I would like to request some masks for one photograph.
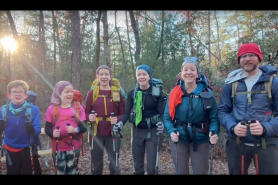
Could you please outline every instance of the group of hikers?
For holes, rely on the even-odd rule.
[[[229,174],[248,174],[248,169],[253,159],[257,174],[278,174],[278,100],[278,80],[276,76],[277,69],[269,65],[259,65],[263,58],[259,46],[254,43],[241,44],[236,57],[241,68],[229,73],[222,90],[219,106],[217,103],[214,94],[210,88],[207,77],[201,70],[196,57],[185,57],[175,86],[170,92],[166,100],[162,94],[162,80],[153,78],[149,65],[139,65],[136,70],[137,85],[126,95],[117,79],[113,78],[112,71],[107,65],[100,65],[96,71],[96,78],[93,82],[90,90],[87,94],[85,107],[82,103],[82,94],[73,88],[72,83],[65,81],[59,81],[54,87],[49,106],[45,114],[45,133],[52,141],[52,155],[55,168],[55,174],[78,174],[78,162],[81,152],[83,156],[84,133],[88,131],[88,140],[90,144],[91,160],[91,174],[103,174],[103,154],[104,148],[108,156],[110,174],[120,174],[119,151],[121,143],[121,131],[124,125],[128,121],[133,124],[132,131],[132,152],[134,163],[134,174],[139,175],[145,174],[144,160],[146,150],[146,170],[149,175],[158,173],[159,146],[161,142],[161,135],[165,129],[169,135],[171,152],[176,174],[189,174],[189,156],[194,174],[208,174],[209,168],[209,146],[217,143],[219,139],[220,122],[227,130],[228,136],[226,147],[226,153],[228,164]],[[0,121],[1,147],[1,153],[6,156],[7,174],[42,174],[38,158],[38,137],[41,132],[41,128],[39,110],[34,101],[29,101],[34,92],[28,91],[27,82],[16,80],[9,83],[7,87],[8,103],[1,107]],[[125,106],[124,98],[127,98]]]

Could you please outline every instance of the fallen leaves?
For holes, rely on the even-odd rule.
[[[169,146],[162,144],[159,160],[159,164],[158,166],[160,175],[170,175],[175,174],[175,169],[171,155]],[[132,175],[134,172],[134,164],[132,155],[131,148],[125,147],[120,152],[119,161],[119,165],[122,175]],[[84,156],[80,156],[78,164],[79,172],[80,175],[87,175],[91,174],[90,169],[91,171],[91,158],[88,144],[85,142],[84,151]],[[41,166],[43,176],[44,175],[49,175],[54,174],[55,167],[54,169],[53,161],[51,156],[46,156],[39,159]],[[217,159],[213,159],[213,175],[228,175],[228,166],[227,162]],[[108,155],[104,151],[104,158],[103,156],[104,161],[103,174],[110,175],[109,166]],[[255,175],[255,168],[252,162],[247,173]],[[6,174],[6,165],[2,165],[2,174]],[[191,164],[189,168],[190,174],[194,174],[193,173]],[[145,156],[145,172],[146,170],[146,154]],[[189,159],[189,165],[191,163]]]

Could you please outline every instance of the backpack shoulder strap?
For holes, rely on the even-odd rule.
[[[33,109],[32,108],[33,104],[29,103],[28,104],[30,105],[27,105],[26,110],[25,116],[26,116],[28,120],[32,123]]]
[[[52,114],[53,127],[55,125],[59,115],[59,111],[60,107],[61,106],[55,105],[53,107],[53,116]]]
[[[133,96],[133,109],[135,112],[135,101],[138,89],[138,85],[139,87],[138,83],[137,83],[134,89]]]
[[[5,123],[7,120],[7,107],[9,106],[5,105],[4,105],[1,107],[1,111],[2,117]]]
[[[232,95],[231,96],[233,104],[234,104],[234,99],[236,92],[238,84],[238,81],[236,81],[232,83]]]
[[[265,91],[267,91],[268,97],[271,103],[272,104],[273,104],[272,97],[271,89],[274,76],[275,76],[277,75],[273,74],[270,76],[270,80],[265,82],[264,81]]]
[[[75,102],[73,102],[74,106],[74,116],[77,124],[81,123],[80,122],[80,117],[81,111],[80,106],[80,102],[73,101]]]

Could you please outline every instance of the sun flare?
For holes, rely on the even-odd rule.
[[[3,47],[4,49],[11,52],[12,53],[17,50],[17,43],[14,39],[10,37],[8,37],[0,39],[0,43]]]

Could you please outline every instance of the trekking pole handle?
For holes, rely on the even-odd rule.
[[[177,130],[174,130],[174,133],[177,134]],[[176,144],[179,142],[174,142]]]
[[[68,126],[70,126],[70,124],[68,123],[65,124]],[[70,138],[72,138],[72,134],[68,134],[70,135]]]
[[[239,122],[242,124],[240,125],[246,125],[246,122],[244,121]]]
[[[215,135],[215,130],[212,130],[211,132],[211,136]]]
[[[93,110],[91,110],[91,114],[95,114],[95,111]],[[91,126],[92,128],[92,124],[95,122],[91,122]]]

